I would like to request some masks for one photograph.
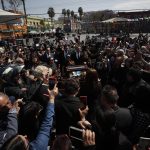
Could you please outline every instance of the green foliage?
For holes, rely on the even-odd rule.
[[[67,15],[69,19],[71,13],[69,9],[67,9]]]
[[[80,18],[81,21],[83,14],[83,9],[84,8],[80,7],[79,6],[78,11]]]
[[[66,9],[62,9],[62,13],[64,16],[65,17],[67,13]]]
[[[55,14],[54,8],[53,7],[49,7],[48,11],[47,12],[47,13],[51,19],[52,20],[54,18]]]
[[[8,7],[12,10],[16,11],[22,4],[22,0],[7,0],[4,2],[8,3]],[[6,5],[5,4],[5,6],[6,6]]]
[[[72,9],[71,14],[72,19],[74,16],[74,11]]]
[[[40,24],[41,26],[45,26],[45,24],[44,20],[40,20]]]

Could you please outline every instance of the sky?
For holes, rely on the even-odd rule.
[[[49,7],[53,7],[56,13],[61,13],[63,8],[72,10],[75,12],[79,11],[78,10],[78,7],[82,7],[84,12],[90,11],[103,10],[107,9],[114,10],[122,10],[141,9],[150,9],[150,0],[25,0],[26,4],[27,14],[40,14],[47,13],[47,11]],[[48,15],[44,15],[44,17],[48,17]],[[57,14],[56,17],[58,16]]]

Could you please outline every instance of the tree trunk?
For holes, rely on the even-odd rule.
[[[64,21],[63,28],[64,30],[65,22],[65,14],[64,16]]]
[[[51,16],[51,27],[53,30],[53,18]]]
[[[5,1],[1,0],[2,9],[5,10],[4,2]]]

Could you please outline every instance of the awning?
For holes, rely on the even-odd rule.
[[[14,31],[11,29],[9,30],[1,30],[0,32],[5,33],[9,33]]]
[[[1,8],[0,10],[0,24],[19,24],[21,21],[20,17],[21,18],[25,16],[21,14],[17,14],[2,10]]]

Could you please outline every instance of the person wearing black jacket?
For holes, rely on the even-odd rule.
[[[74,79],[68,79],[65,83],[65,88],[64,86],[65,94],[66,95],[62,95],[58,100],[57,98],[55,106],[56,120],[56,134],[68,134],[69,132],[69,126],[76,126],[78,121],[80,120],[79,108],[83,107],[82,106],[82,104],[79,99],[79,98],[75,96],[77,95],[80,87],[79,88],[79,83]]]

